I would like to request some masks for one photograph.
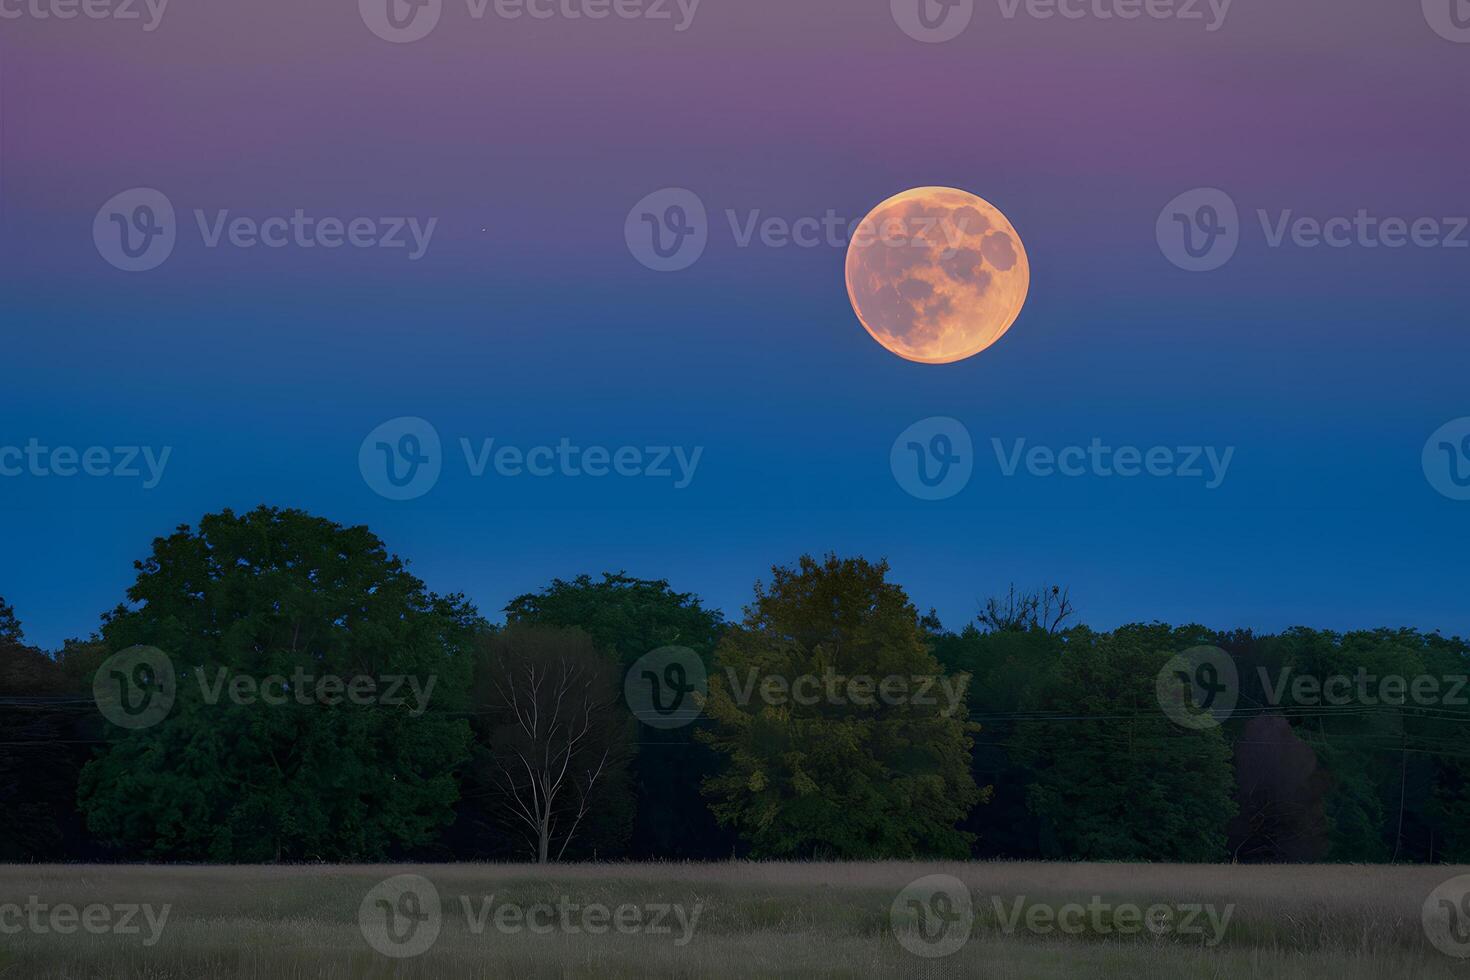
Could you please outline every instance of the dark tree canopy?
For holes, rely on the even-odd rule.
[[[585,631],[597,646],[625,665],[656,648],[682,645],[704,655],[712,651],[723,629],[723,616],[718,611],[705,609],[693,594],[675,592],[666,581],[635,578],[621,573],[604,573],[600,581],[584,574],[570,580],[557,579],[541,591],[518,596],[505,607],[507,622],[574,627]]]
[[[0,643],[22,644],[24,639],[22,626],[13,609],[4,599],[0,596]]]
[[[1088,860],[1220,860],[1226,855],[1226,825],[1234,812],[1229,744],[1218,727],[1193,732],[1176,725],[1161,712],[1154,683],[1161,669],[1179,652],[1197,645],[1206,632],[1196,627],[1176,630],[1161,626],[1132,626],[1104,635],[1074,630],[1055,675],[1033,696],[1015,737],[1015,755],[1034,775],[1027,791],[1028,808],[1040,820],[1050,857],[1072,856]]]
[[[759,585],[742,623],[719,644],[706,710],[718,727],[703,737],[724,757],[725,770],[705,783],[716,816],[747,839],[755,857],[822,857],[843,859],[967,855],[969,839],[956,825],[982,797],[970,774],[970,741],[964,692],[967,676],[946,677],[928,650],[916,610],[901,588],[887,580],[887,564],[828,556],[823,562],[804,555],[795,568],[775,567],[770,586]],[[820,695],[813,704],[745,697],[739,685],[758,678],[779,678],[792,691],[803,678],[814,679],[837,696]],[[873,697],[869,685],[900,677],[913,695],[902,699]],[[916,694],[925,677],[929,696],[947,689],[957,694],[953,705]],[[826,677],[865,680],[857,692],[845,683],[827,688]]]
[[[730,855],[734,836],[719,827],[699,791],[701,783],[716,772],[718,758],[694,737],[701,724],[677,729],[658,729],[640,724],[626,799],[607,798],[605,810],[592,816],[593,834],[606,856],[626,853],[636,857],[674,859],[711,859]],[[678,646],[690,649],[709,665],[716,643],[726,627],[721,612],[704,608],[695,595],[674,591],[666,581],[634,578],[623,573],[605,573],[599,580],[585,574],[570,580],[558,579],[539,592],[519,596],[506,607],[508,623],[571,627],[584,631],[625,670],[642,655],[661,647]],[[624,812],[636,810],[630,833],[619,838],[616,828],[624,826]]]
[[[508,603],[505,628],[490,627],[460,595],[433,595],[372,533],[293,510],[262,508],[243,514],[223,511],[154,541],[121,605],[104,615],[100,633],[49,652],[28,645],[17,611],[0,597],[0,861],[194,860],[223,862],[524,859],[953,858],[1466,863],[1470,858],[1470,642],[1404,628],[1339,633],[1300,627],[1274,635],[1151,624],[1098,632],[1076,623],[1067,589],[1009,590],[956,633],[917,609],[883,562],[831,555],[774,568],[737,625],[666,581],[616,573],[560,579]],[[660,728],[635,718],[622,693],[645,653],[685,647],[704,663],[709,691],[690,700],[702,713],[683,727]],[[1237,678],[1234,713],[1205,728],[1175,722],[1160,703],[1177,655],[1199,646],[1219,648]],[[117,655],[140,646],[162,650],[176,683],[165,713],[136,731],[120,727],[104,689],[121,681],[157,694],[163,675],[119,666]],[[853,699],[849,681],[928,681],[932,699]],[[570,717],[537,698],[552,690],[588,709],[574,745]],[[367,701],[327,697],[317,680],[369,681]],[[557,776],[538,762],[511,779],[495,759],[538,757],[569,763]],[[516,712],[527,684],[554,732]],[[1346,704],[1323,701],[1324,679],[1349,693]],[[1393,678],[1401,685],[1397,700],[1376,685]],[[1428,701],[1403,692],[1428,682]]]
[[[346,528],[299,511],[262,508],[240,516],[226,510],[156,541],[123,605],[106,617],[102,637],[112,653],[140,645],[164,650],[177,670],[177,701],[167,718],[153,727],[116,735],[110,750],[82,773],[81,797],[91,828],[102,838],[152,857],[239,861],[376,859],[425,842],[448,820],[457,794],[455,769],[468,755],[468,724],[458,715],[468,686],[471,638],[482,622],[462,598],[433,596],[367,528]],[[426,703],[355,703],[342,698],[290,695],[283,704],[243,703],[226,694],[210,704],[205,691],[225,678],[295,678],[299,674],[312,680],[373,678],[383,692],[400,676],[433,690]]]

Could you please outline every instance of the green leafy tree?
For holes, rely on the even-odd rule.
[[[1235,812],[1229,746],[1218,727],[1195,732],[1176,725],[1159,708],[1155,684],[1158,673],[1174,655],[1211,639],[1199,628],[1178,630],[1158,625],[1126,627],[1108,635],[1074,629],[1054,678],[1026,706],[1030,717],[1016,726],[1015,758],[1035,773],[1028,794],[1029,810],[1045,824],[1044,836],[1057,850],[1048,856],[1098,860],[1213,861],[1226,855],[1226,825]]]
[[[1425,825],[1415,851],[1426,861],[1460,863],[1470,862],[1470,709],[1466,702],[1470,697],[1470,685],[1465,685],[1463,679],[1470,676],[1470,641],[1434,635],[1421,636],[1426,669],[1433,677],[1445,679],[1444,696],[1434,710],[1422,711],[1423,745],[1417,746],[1432,753],[1433,778],[1429,796],[1422,809]]]
[[[828,556],[823,562],[804,555],[795,568],[775,567],[769,588],[759,584],[742,624],[720,642],[705,710],[717,727],[703,736],[726,760],[726,769],[705,783],[716,817],[742,835],[755,857],[857,859],[968,855],[969,837],[955,826],[983,796],[972,779],[964,675],[946,676],[930,652],[915,609],[900,586],[887,581],[888,564]],[[875,686],[892,677],[909,686],[905,696],[876,696]],[[785,688],[792,696],[778,699],[761,693]]]
[[[719,826],[699,793],[702,782],[717,772],[719,759],[711,749],[697,740],[696,733],[709,725],[703,720],[682,728],[660,729],[638,723],[637,752],[631,766],[631,781],[625,799],[608,794],[603,807],[591,815],[587,838],[598,843],[598,855],[695,860],[729,856],[734,837]],[[704,608],[696,595],[674,591],[667,582],[608,573],[597,579],[584,575],[571,580],[556,579],[543,590],[514,598],[506,608],[508,623],[580,628],[618,664],[620,678],[639,657],[661,647],[678,646],[690,649],[710,665],[715,645],[726,627],[721,612]],[[625,813],[637,807],[630,834],[619,834]]]
[[[156,541],[123,605],[105,617],[102,638],[113,653],[142,644],[169,654],[177,674],[177,699],[166,719],[149,728],[116,732],[105,752],[82,773],[81,802],[93,832],[144,857],[222,861],[365,860],[382,858],[426,842],[449,817],[457,794],[455,769],[469,757],[469,725],[461,715],[468,692],[472,636],[483,624],[461,597],[431,595],[366,527],[346,528],[299,511],[261,508],[239,517],[228,509]],[[262,684],[272,698],[233,696],[237,677]],[[352,699],[332,679],[363,685]],[[396,676],[416,682],[389,695]]]
[[[653,649],[666,646],[683,646],[702,653],[712,651],[723,630],[723,616],[718,611],[705,609],[694,594],[674,591],[666,580],[641,579],[622,573],[605,573],[599,581],[585,574],[571,580],[557,579],[539,592],[525,594],[511,600],[505,609],[508,623],[548,625],[578,628],[587,633],[598,648],[606,652],[625,667]]]
[[[22,626],[15,614],[13,608],[0,596],[0,643],[6,643],[20,645],[24,643],[24,636]]]
[[[958,633],[936,632],[931,639],[933,653],[947,672],[970,674],[969,699],[970,719],[983,729],[974,738],[972,773],[977,785],[995,787],[988,804],[973,809],[961,828],[975,835],[974,856],[989,858],[1033,859],[1056,849],[1042,840],[1044,825],[1031,817],[1026,796],[1037,774],[1017,759],[1011,747],[1022,718],[1021,708],[1036,692],[1046,686],[1060,666],[1070,636],[1036,625],[983,631],[971,624]]]
[[[1463,702],[1466,692],[1456,681],[1470,672],[1465,643],[1404,629],[1335,633],[1299,628],[1268,641],[1278,668],[1279,695],[1297,735],[1315,750],[1333,781],[1327,801],[1332,860],[1365,862],[1445,859],[1464,854],[1464,783],[1461,770],[1467,757],[1466,724],[1470,717]],[[1335,699],[1320,687],[1338,677]],[[1428,692],[1411,693],[1416,681],[1434,684]],[[1297,679],[1311,682],[1298,696]]]

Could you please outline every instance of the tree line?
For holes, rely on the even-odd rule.
[[[1468,861],[1470,857],[1470,713],[1453,691],[1470,671],[1467,642],[1403,628],[1341,634],[1299,627],[1274,636],[1149,622],[1101,632],[1080,624],[1063,588],[1015,591],[982,604],[975,620],[954,631],[919,610],[882,562],[828,554],[773,568],[736,623],[666,582],[613,573],[560,580],[512,600],[494,625],[460,595],[434,595],[371,532],[293,510],[263,507],[245,514],[222,511],[155,541],[124,601],[103,616],[98,632],[48,653],[28,645],[16,613],[0,598],[0,860],[249,862],[970,858],[1178,861]],[[1182,650],[1217,647],[1237,671],[1236,709],[1218,725],[1182,726],[1161,708],[1161,692]],[[688,724],[666,725],[634,708],[626,691],[666,675],[643,668],[652,650],[690,658],[665,670],[696,705]],[[1301,678],[1439,678],[1435,698],[1327,698]],[[130,728],[99,711],[98,692],[111,683],[147,699],[169,688],[168,712],[154,723]],[[162,650],[173,673],[117,668],[120,653]]]

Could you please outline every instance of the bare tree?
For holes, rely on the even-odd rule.
[[[597,791],[630,760],[630,721],[620,709],[617,670],[582,631],[531,627],[514,627],[483,639],[479,652],[476,683],[477,724],[482,740],[480,773],[503,809],[504,819],[524,836],[540,864],[561,859],[597,798]]]
[[[1059,586],[1052,586],[1029,592],[1019,592],[1012,583],[1005,598],[989,598],[976,620],[987,631],[994,632],[1042,630],[1053,634],[1062,630],[1076,611],[1069,599],[1069,591]]]

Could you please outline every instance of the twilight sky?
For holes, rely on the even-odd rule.
[[[436,591],[464,591],[493,619],[507,599],[559,576],[618,569],[668,580],[736,616],[771,564],[826,550],[887,557],[915,601],[957,628],[1006,584],[1067,583],[1085,621],[1100,628],[1150,618],[1262,629],[1409,625],[1466,634],[1470,502],[1436,491],[1421,458],[1432,432],[1470,414],[1470,247],[1385,246],[1373,228],[1332,247],[1279,228],[1301,218],[1432,219],[1420,239],[1469,241],[1470,142],[1464,122],[1470,48],[1431,29],[1435,3],[1235,1],[1216,31],[1205,21],[1098,18],[1115,0],[1068,3],[1082,18],[1039,18],[1000,0],[978,0],[971,26],[948,43],[922,44],[901,31],[887,0],[702,0],[686,30],[673,19],[508,19],[445,0],[437,27],[412,44],[375,37],[353,2],[170,3],[152,32],[140,21],[36,18],[50,0],[2,0],[0,23],[0,254],[4,271],[0,455],[0,589],[42,646],[91,632],[122,596],[153,537],[222,507],[293,506],[375,530]],[[802,247],[748,231],[770,218],[857,221],[889,196],[925,185],[961,187],[999,206],[1022,238],[1031,266],[1030,296],[1014,328],[977,358],[939,367],[902,361],[871,340],[848,305],[841,242]],[[490,438],[501,446],[650,447],[701,449],[692,478],[472,473]],[[1010,463],[1029,450],[1093,445],[1232,454],[1218,487],[1206,477],[1066,475]],[[707,212],[707,248],[690,268],[660,273],[641,264],[624,237],[635,203],[667,187],[691,190]],[[1237,252],[1213,272],[1180,269],[1155,234],[1170,201],[1201,187],[1222,190],[1239,211]],[[427,419],[443,442],[437,484],[409,501],[376,493],[359,460],[370,431],[400,416]],[[931,416],[958,419],[974,441],[969,483],[945,500],[909,494],[890,454],[899,433]],[[113,197],[136,187],[159,190],[176,210],[174,251],[151,271],[121,272],[103,253]],[[292,216],[371,220],[373,241],[403,218],[405,247],[237,247],[233,220]],[[161,479],[96,476],[46,476],[12,452],[45,446],[170,449]]]

